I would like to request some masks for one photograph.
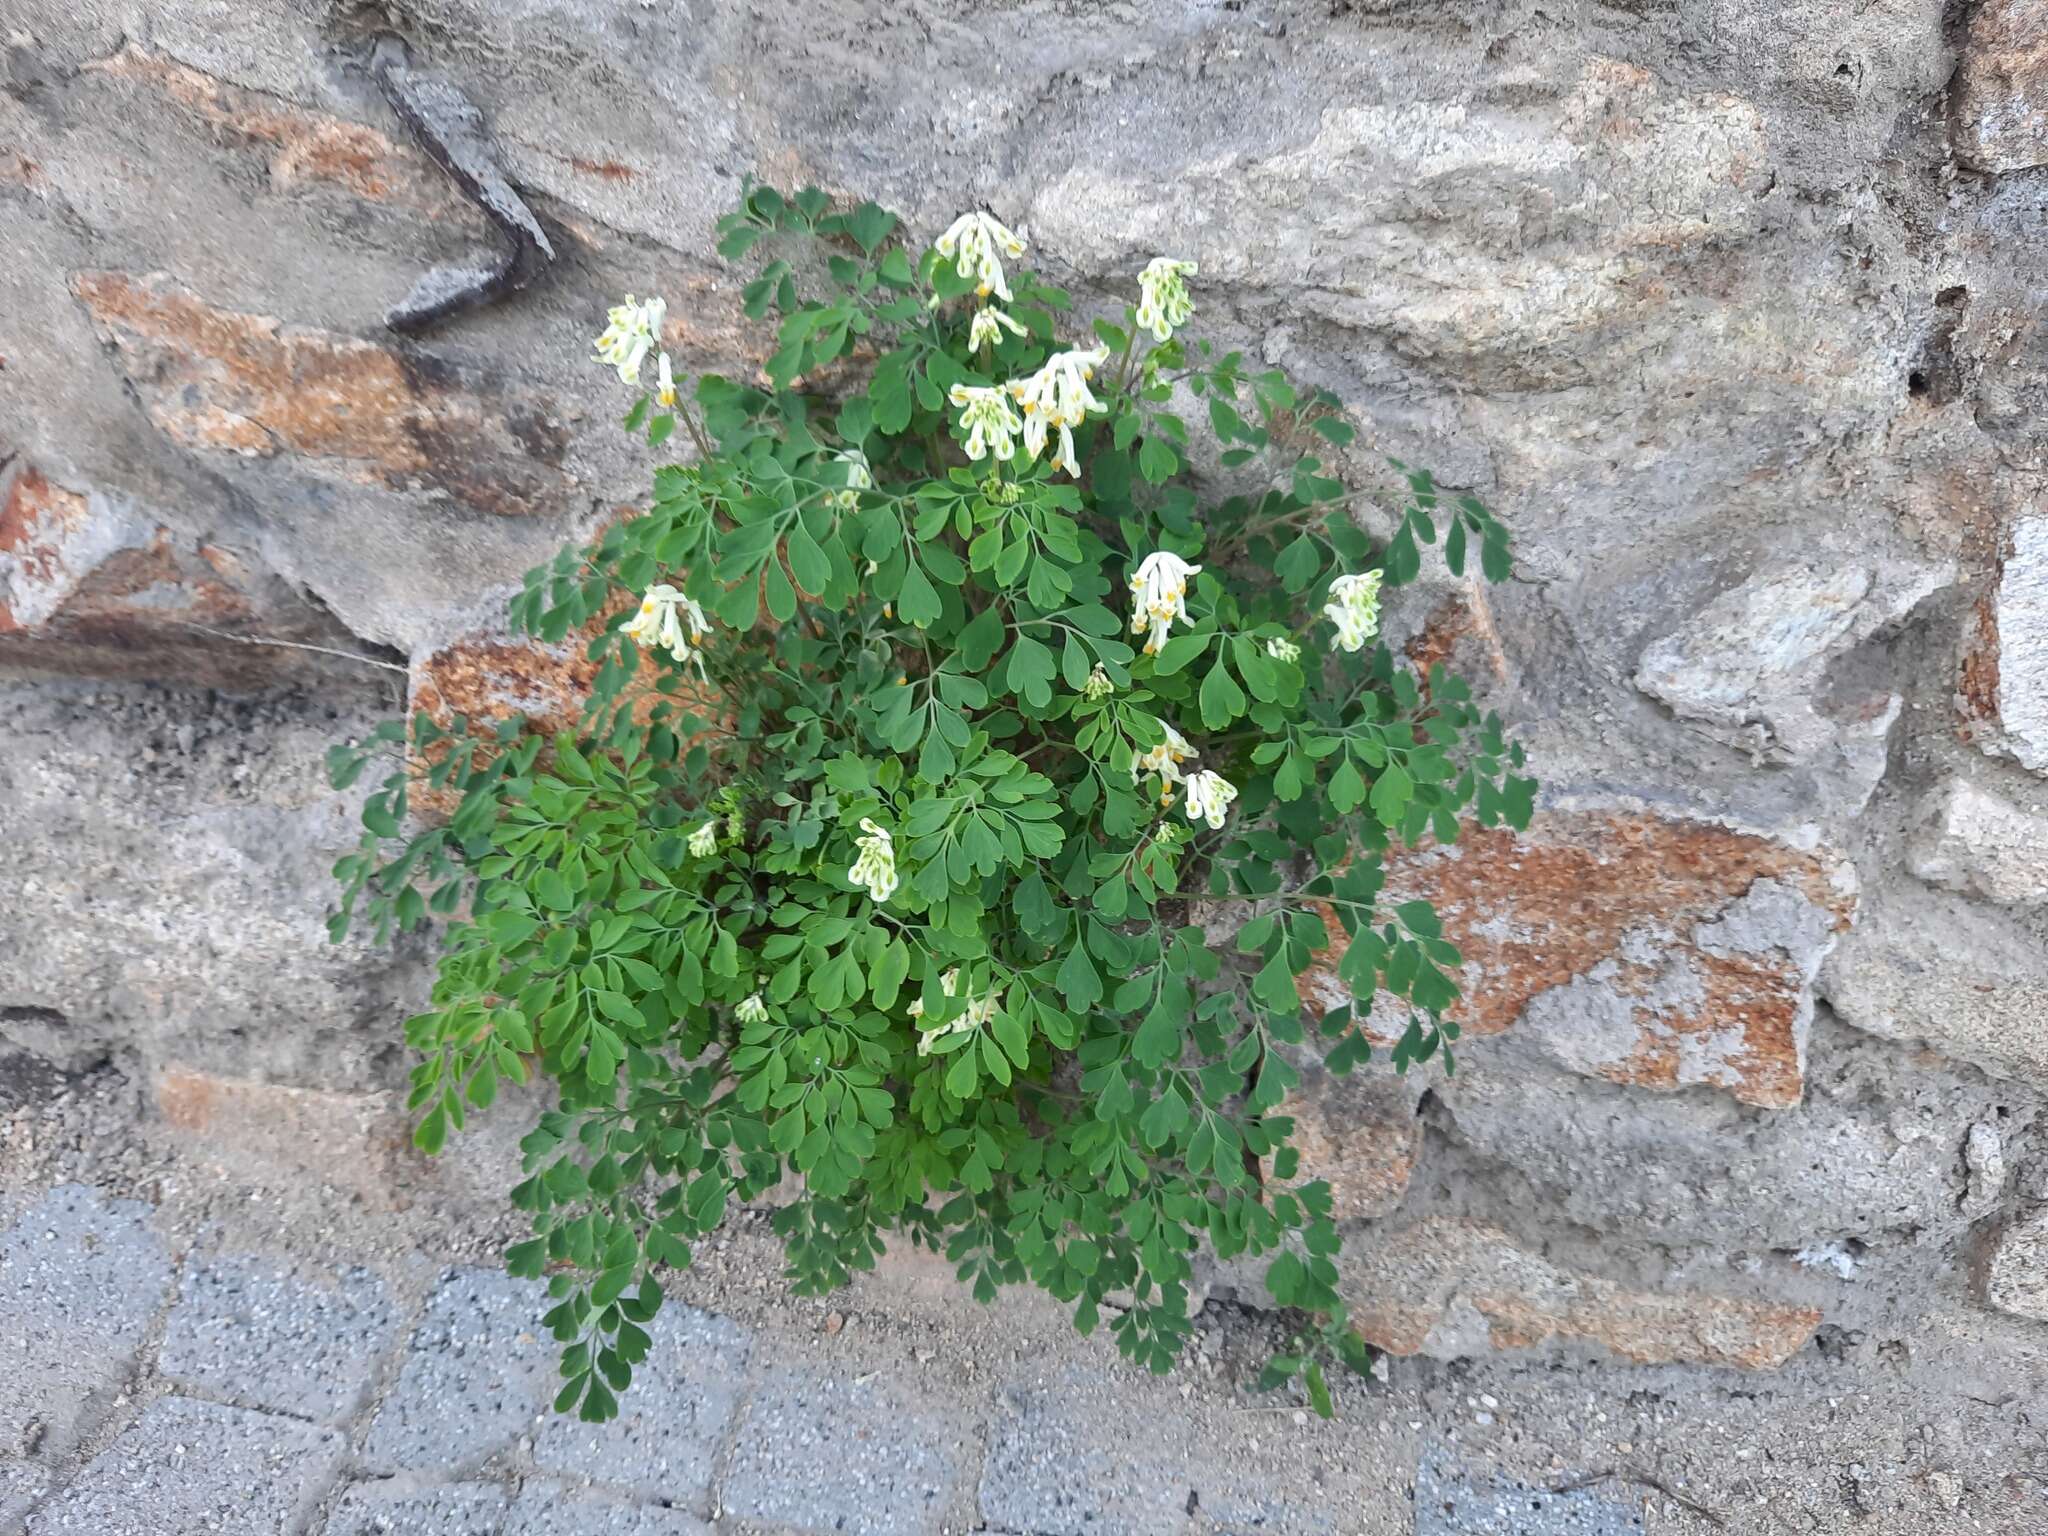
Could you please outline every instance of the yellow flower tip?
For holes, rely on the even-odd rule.
[[[893,618],[893,604],[885,603],[883,608],[884,618]]]
[[[992,290],[990,284],[984,281],[977,285],[976,292],[978,297],[986,298]]]

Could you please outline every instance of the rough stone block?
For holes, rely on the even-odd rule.
[[[1364,1493],[1347,1481],[1370,1456],[1330,1443],[1330,1475],[1309,1479],[1259,1444],[1263,1428],[1238,1415],[1225,1428],[1203,1423],[1163,1392],[1134,1399],[1129,1380],[1078,1367],[1058,1376],[1013,1384],[1002,1390],[979,1490],[982,1520],[994,1530],[1050,1536],[1181,1536],[1194,1529],[1273,1536],[1342,1536],[1359,1528],[1355,1503]],[[1286,1434],[1315,1436],[1316,1431],[1289,1426]]]
[[[1593,1346],[1634,1364],[1679,1363],[1764,1369],[1781,1365],[1808,1341],[1822,1316],[1816,1309],[1686,1291],[1642,1291],[1563,1269],[1517,1246],[1506,1233],[1480,1223],[1432,1216],[1404,1230],[1376,1233],[1374,1242],[1347,1247],[1338,1287],[1354,1304],[1353,1321],[1368,1341],[1391,1353],[1445,1359],[1559,1343]]]
[[[1424,1457],[1417,1470],[1415,1486],[1415,1536],[1640,1536],[1644,1529],[1641,1514],[1592,1487],[1557,1493],[1544,1486],[1467,1469],[1441,1453]]]
[[[1494,1035],[1517,1026],[1573,1071],[1629,1086],[1666,1091],[1701,1084],[1722,1089],[1741,1102],[1768,1107],[1796,1105],[1802,1092],[1814,975],[1853,910],[1853,870],[1774,840],[1710,825],[1637,814],[1556,813],[1539,817],[1526,834],[1471,828],[1456,842],[1393,858],[1382,900],[1429,899],[1463,958],[1463,996],[1455,1013],[1469,1035]],[[1314,1007],[1347,1002],[1350,993],[1331,963],[1303,978],[1303,995]],[[1389,1044],[1406,1022],[1405,1010],[1381,1010],[1368,1027]]]
[[[688,1513],[655,1505],[634,1505],[594,1494],[570,1492],[555,1484],[529,1480],[514,1503],[503,1528],[503,1536],[713,1536],[713,1529]]]
[[[1958,59],[1953,111],[1954,145],[1958,158],[1974,169],[2004,173],[2048,164],[2048,31],[2035,0],[1984,0],[1970,7]]]
[[[0,1240],[0,1307],[7,1321],[0,1329],[0,1438],[12,1448],[27,1442],[32,1422],[52,1450],[69,1446],[82,1428],[78,1417],[95,1393],[103,1393],[128,1372],[171,1285],[172,1265],[162,1243],[148,1225],[149,1208],[137,1202],[108,1200],[86,1187],[61,1186],[30,1207]]]
[[[360,1267],[316,1283],[261,1259],[230,1257],[193,1264],[187,1271],[180,1300],[170,1314],[158,1359],[159,1370],[172,1380],[202,1386],[214,1395],[323,1421],[345,1419],[361,1405],[379,1359],[394,1335],[398,1317],[383,1281]]]
[[[155,1088],[158,1111],[173,1130],[197,1142],[241,1177],[269,1183],[310,1181],[351,1190],[375,1207],[388,1206],[392,1196],[394,1159],[407,1142],[406,1124],[387,1093],[345,1094],[217,1075],[172,1065],[158,1072]]]
[[[346,1448],[344,1436],[290,1419],[174,1397],[155,1400],[66,1490],[40,1508],[28,1524],[28,1536],[166,1536],[170,1533],[204,1532],[211,1536],[270,1536],[293,1527],[330,1484]]]
[[[1330,1186],[1333,1213],[1341,1220],[1387,1215],[1399,1205],[1422,1153],[1424,1135],[1415,1108],[1428,1082],[1424,1074],[1335,1076],[1314,1053],[1302,1052],[1296,1061],[1302,1080],[1274,1112],[1296,1122],[1291,1141],[1300,1156],[1294,1185],[1322,1179]],[[1280,1188],[1270,1157],[1265,1160],[1264,1179],[1268,1187]]]
[[[1993,1306],[2012,1315],[2048,1322],[2048,1208],[2042,1208],[2011,1224],[1998,1239],[1991,1256],[1987,1280],[1987,1295]]]
[[[1932,790],[1918,806],[1908,849],[1908,864],[1914,874],[1926,882],[2003,905],[2032,906],[2048,904],[2048,814],[2028,809],[1996,793],[1956,777]]]
[[[1954,579],[1954,566],[1883,562],[1874,565],[1829,563],[1770,569],[1724,595],[1644,651],[1635,685],[1714,736],[1765,761],[1808,763],[1826,757],[1839,760],[1845,749],[1867,744],[1869,722],[1880,719],[1886,729],[1899,708],[1896,698],[1837,721],[1822,713],[1816,701],[1833,660],[1905,617],[1922,599]],[[1862,799],[1883,772],[1882,729],[1874,759],[1862,763]]]
[[[431,1470],[448,1476],[470,1471],[538,1428],[556,1380],[557,1348],[540,1324],[548,1305],[544,1287],[491,1270],[468,1268],[451,1270],[435,1292],[415,1333],[398,1379],[371,1425],[363,1450],[365,1463],[378,1469]]]
[[[783,1369],[760,1383],[738,1433],[732,1461],[720,1493],[726,1514],[809,1532],[862,1531],[877,1536],[937,1536],[963,1492],[973,1457],[962,1436],[963,1414],[943,1401],[911,1396],[901,1382],[859,1381]]]
[[[2037,512],[2015,520],[1994,588],[1977,610],[1972,638],[1963,658],[1956,699],[1971,736],[1988,752],[2010,757],[2035,773],[2048,774],[2048,516]]]
[[[361,1481],[347,1487],[322,1529],[322,1536],[501,1536],[509,1500],[509,1489],[496,1483],[467,1483],[422,1487]]]
[[[550,1415],[533,1447],[535,1463],[544,1471],[564,1478],[585,1479],[631,1491],[637,1495],[708,1511],[713,1460],[729,1427],[744,1377],[751,1341],[747,1331],[735,1323],[670,1300],[649,1327],[653,1346],[621,1401],[620,1417],[601,1425],[586,1424],[568,1415]]]

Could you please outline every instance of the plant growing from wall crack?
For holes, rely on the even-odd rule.
[[[606,1419],[648,1348],[661,1268],[683,1265],[730,1208],[798,1174],[803,1194],[773,1213],[797,1290],[822,1293],[873,1264],[889,1233],[941,1249],[980,1300],[1029,1280],[1157,1371],[1185,1346],[1193,1256],[1268,1255],[1268,1289],[1300,1319],[1300,1346],[1268,1369],[1329,1411],[1325,1361],[1370,1364],[1338,1291],[1339,1236],[1326,1184],[1300,1180],[1283,1106],[1307,1049],[1343,1074],[1369,1059],[1365,1017],[1396,1022],[1395,1067],[1453,1053],[1457,957],[1424,901],[1377,911],[1384,851],[1480,823],[1526,825],[1534,788],[1501,728],[1441,666],[1419,679],[1377,636],[1381,595],[1417,578],[1424,543],[1498,581],[1509,567],[1507,532],[1480,506],[1403,469],[1391,540],[1370,540],[1322,456],[1353,439],[1334,399],[1190,337],[1192,263],[1153,260],[1123,315],[1078,322],[1068,295],[1024,268],[1025,243],[987,213],[969,213],[919,255],[887,212],[756,187],[721,226],[723,256],[761,263],[742,292],[750,317],[778,317],[778,348],[756,384],[703,375],[687,402],[662,345],[659,301],[617,307],[598,353],[639,396],[625,420],[655,447],[687,440],[691,457],[655,470],[651,506],[529,575],[511,618],[548,643],[587,632],[598,673],[575,737],[418,718],[331,754],[337,789],[392,745],[413,754],[369,799],[333,933],[448,921],[432,1008],[407,1022],[419,1143],[429,1150],[535,1068],[559,1095],[523,1143],[526,1176],[511,1193],[536,1234],[509,1252],[514,1273],[548,1278],[565,1379],[557,1406]],[[1208,499],[1190,472],[1192,403],[1221,454],[1211,476],[1253,488]],[[1297,978],[1327,965],[1354,1000],[1309,1019]],[[406,814],[420,781],[461,800],[445,825],[416,828]]]

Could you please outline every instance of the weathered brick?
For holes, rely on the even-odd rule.
[[[40,1508],[28,1523],[28,1536],[165,1536],[169,1533],[205,1532],[212,1536],[269,1536],[293,1528],[328,1485],[347,1447],[343,1435],[282,1417],[173,1397],[158,1399],[63,1492]]]
[[[2012,1222],[1999,1234],[1991,1253],[1986,1280],[1988,1300],[2001,1312],[2048,1323],[2048,1208],[2042,1208]]]
[[[516,1280],[494,1269],[455,1269],[443,1279],[413,1337],[398,1380],[371,1425],[362,1453],[367,1464],[378,1469],[432,1471],[445,1475],[470,1472],[538,1427],[557,1383],[557,1347],[540,1325],[548,1306],[543,1285]]]
[[[62,1450],[84,1431],[84,1410],[130,1370],[170,1285],[173,1267],[162,1243],[148,1225],[149,1208],[137,1202],[108,1200],[88,1188],[68,1184],[47,1193],[0,1238],[0,1332],[1,1434],[10,1448],[24,1444],[32,1421],[49,1448]]]
[[[1434,1216],[1398,1231],[1382,1231],[1347,1248],[1339,1287],[1354,1305],[1353,1320],[1366,1340],[1393,1354],[1448,1358],[1557,1344],[1591,1345],[1634,1364],[1676,1363],[1764,1369],[1781,1365],[1809,1340],[1822,1315],[1812,1308],[1675,1290],[1646,1292],[1564,1269],[1518,1246],[1506,1233],[1481,1223]]]
[[[941,1401],[910,1396],[898,1382],[850,1379],[784,1370],[763,1380],[747,1413],[721,1493],[725,1513],[767,1524],[810,1532],[859,1531],[875,1536],[937,1536],[963,1492],[972,1458],[963,1443],[961,1413]]]
[[[631,1389],[622,1399],[619,1417],[603,1425],[587,1424],[569,1415],[553,1415],[541,1428],[534,1447],[534,1463],[544,1471],[566,1478],[584,1478],[708,1513],[712,1463],[730,1425],[744,1376],[752,1339],[738,1323],[669,1301],[650,1326],[652,1345],[648,1358],[637,1368]]]
[[[1740,1101],[1775,1108],[1797,1103],[1802,1092],[1812,976],[1854,907],[1850,875],[1840,864],[1767,838],[1708,824],[1616,812],[1541,815],[1527,834],[1472,828],[1455,843],[1391,856],[1383,904],[1425,897],[1435,905],[1463,961],[1461,998],[1452,1013],[1470,1035],[1495,1035],[1519,1024],[1569,1067],[1621,1084],[1665,1091],[1700,1083],[1723,1088]],[[1303,993],[1312,1006],[1331,1007],[1350,998],[1330,963],[1304,977]],[[1406,1011],[1383,1004],[1370,1025],[1375,1038],[1390,1044],[1406,1022]]]
[[[350,1190],[373,1207],[389,1207],[394,1192],[393,1162],[409,1140],[404,1118],[388,1094],[345,1094],[222,1076],[174,1065],[159,1071],[155,1084],[156,1105],[166,1126],[199,1144],[209,1156],[232,1169],[237,1178],[272,1183],[312,1182]]]
[[[2008,756],[2036,773],[2048,774],[2048,516],[2035,512],[2014,522],[1994,583],[1975,609],[1958,679],[1956,697],[1965,736],[1993,755]]]
[[[169,1319],[157,1362],[161,1373],[175,1381],[202,1386],[215,1395],[323,1421],[346,1418],[362,1403],[379,1360],[395,1333],[398,1317],[385,1285],[374,1273],[357,1267],[316,1283],[258,1258],[229,1257],[191,1264]]]

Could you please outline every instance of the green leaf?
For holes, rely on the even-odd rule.
[[[1102,997],[1102,983],[1085,949],[1077,940],[1071,946],[1056,975],[1056,984],[1066,1000],[1069,1009],[1076,1014],[1087,1014]]]
[[[921,629],[928,627],[942,616],[943,607],[937,593],[919,565],[913,562],[906,572],[903,585],[896,604],[897,614],[903,621]]]
[[[1199,695],[1199,703],[1204,726],[1211,731],[1221,730],[1245,711],[1248,702],[1243,691],[1231,676],[1223,659],[1220,655],[1203,682]]]
[[[1393,828],[1400,824],[1414,793],[1414,784],[1407,772],[1398,764],[1390,763],[1380,774],[1373,785],[1370,796],[1371,810],[1382,826]]]

